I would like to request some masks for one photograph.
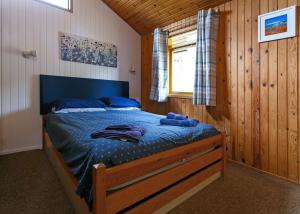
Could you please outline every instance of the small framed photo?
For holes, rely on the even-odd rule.
[[[296,28],[297,16],[297,8],[296,6],[292,6],[287,8],[286,8],[268,13],[264,14],[258,16],[258,42],[263,42],[275,40],[292,37],[295,37],[297,32]]]

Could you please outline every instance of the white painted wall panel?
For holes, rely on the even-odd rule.
[[[2,128],[2,121],[1,123],[2,119],[2,0],[0,2],[0,25],[1,23],[0,28],[0,152],[2,148],[2,141],[3,143],[2,137],[3,139]]]
[[[42,143],[42,122],[39,113],[39,89],[38,74],[44,74],[102,79],[122,80],[130,82],[130,96],[140,100],[140,36],[135,31],[100,0],[74,0],[74,12],[70,13],[33,0],[0,0],[1,7],[0,14],[0,21],[1,25],[0,40],[1,55],[0,60],[0,128],[0,154],[41,147]],[[118,48],[118,68],[112,68],[76,63],[66,62],[59,59],[59,45],[58,36],[59,32],[65,32],[115,44]],[[38,57],[34,59],[24,59],[20,51],[36,49]],[[132,64],[137,70],[136,74],[130,74],[129,69]]]

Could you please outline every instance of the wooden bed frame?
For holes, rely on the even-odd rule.
[[[166,206],[168,204],[179,198],[184,199],[183,195],[193,192],[203,183],[208,184],[216,174],[225,173],[225,149],[224,136],[220,134],[199,141],[162,152],[143,158],[110,168],[106,168],[104,164],[100,163],[93,166],[93,214],[102,214],[122,212],[133,213],[151,213]],[[45,115],[50,112],[54,101],[58,99],[68,98],[97,99],[100,97],[112,96],[129,97],[129,82],[120,81],[102,80],[57,76],[40,75],[40,114]],[[75,210],[79,213],[89,213],[86,205],[80,197],[76,195],[74,190],[76,186],[77,181],[71,173],[60,154],[53,146],[51,141],[48,136],[47,132],[43,129],[44,144],[44,148],[58,175],[64,185],[66,192],[73,203]],[[164,171],[138,181],[121,189],[110,191],[112,188],[152,173],[164,168]],[[172,164],[180,162],[176,166]]]
[[[93,166],[93,214],[101,214],[122,212],[127,213],[152,213],[159,209],[206,180],[220,171],[224,177],[226,164],[225,151],[224,136],[220,134],[219,135],[211,137],[186,145],[123,164],[110,168],[106,168],[104,164],[100,163]],[[52,157],[62,168],[65,174],[67,180],[71,181],[73,192],[77,183],[75,178],[70,171],[59,152],[53,147],[46,131],[43,131],[44,143],[44,149],[51,147],[54,153]],[[135,183],[116,191],[108,192],[107,190],[134,179],[176,162],[188,159],[191,157],[195,157],[175,167]],[[194,156],[198,154],[211,148],[215,149],[200,156]],[[77,210],[78,214],[83,212]]]

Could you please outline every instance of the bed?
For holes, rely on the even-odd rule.
[[[86,98],[97,98],[105,96],[116,96],[129,97],[129,82],[101,80],[40,75],[41,113],[44,120],[43,126],[44,146],[50,159],[59,170],[64,184],[69,186],[69,190],[73,191],[72,201],[78,213],[91,212],[95,214],[106,213],[152,213],[162,208],[168,204],[220,172],[224,175],[225,167],[225,154],[224,137],[214,128],[207,124],[200,124],[196,127],[188,128],[165,126],[160,126],[159,121],[163,116],[137,110],[123,111],[110,110],[102,112],[88,112],[61,114],[51,113],[51,103],[56,99],[69,97]],[[106,139],[91,139],[90,135],[93,131],[100,130],[108,125],[126,123],[145,127],[146,133],[138,144]],[[79,203],[84,204],[80,198],[84,198],[86,203],[79,208]],[[79,196],[74,195],[75,191]]]

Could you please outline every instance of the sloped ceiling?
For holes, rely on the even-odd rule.
[[[195,15],[199,9],[205,9],[223,4],[225,2],[230,0],[102,0],[122,18],[139,33],[142,35],[149,33],[156,27],[163,27],[170,24],[185,18]]]

